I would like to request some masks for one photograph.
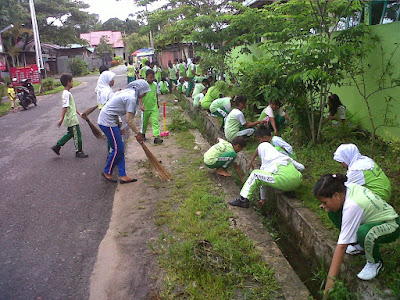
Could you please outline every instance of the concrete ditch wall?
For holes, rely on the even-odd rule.
[[[268,195],[268,200],[269,204],[276,208],[276,212],[283,225],[293,236],[292,240],[301,251],[304,256],[315,265],[320,265],[322,260],[328,271],[335,248],[337,242],[332,239],[332,232],[328,230],[311,210],[303,206],[300,200],[294,198],[290,199],[281,192],[270,188]],[[359,280],[356,276],[363,266],[354,268],[354,258],[346,255],[341,268],[341,276],[348,286],[353,286],[355,291],[364,299],[397,299],[390,295],[390,290],[386,289],[378,280],[374,280],[367,282]],[[205,138],[214,144],[218,137],[224,137],[223,133],[220,129],[220,119],[209,116],[207,112],[203,110],[193,107],[193,99],[181,95],[181,99],[183,99],[189,104],[189,112],[192,116],[200,118],[204,124],[206,129]],[[238,152],[237,162],[240,166],[245,175],[251,171],[250,163],[251,157],[250,153]]]

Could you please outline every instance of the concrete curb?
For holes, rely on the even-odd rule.
[[[284,225],[294,237],[293,241],[307,259],[316,265],[320,265],[322,261],[328,269],[329,268],[337,242],[331,239],[332,231],[328,230],[311,210],[303,206],[299,199],[289,199],[280,192],[271,188],[268,193],[268,197],[267,201],[274,206],[279,217]],[[354,268],[354,259],[347,254],[341,267],[341,277],[350,286],[355,286],[354,290],[364,299],[396,299],[391,295],[391,291],[386,288],[376,279],[368,282],[359,280],[356,275],[360,270]],[[218,137],[224,137],[223,133],[220,129],[219,119],[211,117],[203,110],[194,107],[192,99],[182,95],[186,100],[189,105],[189,113],[201,118],[206,128],[207,133],[206,137],[211,143],[215,143]],[[251,159],[251,154],[240,152],[237,157],[237,162],[245,174],[251,171],[250,163]]]

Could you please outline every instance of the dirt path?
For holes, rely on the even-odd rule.
[[[152,174],[150,166],[142,149],[138,143],[131,141],[128,146],[126,153],[127,165],[127,173],[138,179],[137,183],[118,186],[115,195],[111,222],[106,235],[100,245],[96,262],[92,275],[90,289],[90,299],[96,300],[109,299],[157,299],[164,274],[157,264],[157,256],[151,249],[151,244],[155,242],[160,234],[160,229],[156,226],[154,217],[157,211],[157,204],[168,195],[170,183],[162,183]],[[275,269],[276,277],[281,287],[286,299],[303,299],[307,297],[301,282],[291,269],[289,265],[267,231],[264,228],[254,210],[247,210],[232,208],[232,223],[240,228],[252,239],[256,242],[256,246],[263,254],[264,259]],[[173,173],[176,167],[175,163],[186,150],[178,149],[173,135],[164,140],[163,145],[155,146],[150,141],[146,143],[155,156],[159,158],[165,167]],[[224,178],[216,175],[214,171],[208,170],[212,180],[222,187],[229,198],[237,196],[239,189],[230,178]],[[193,155],[202,155],[210,146],[198,131],[192,131],[195,138],[197,152]]]

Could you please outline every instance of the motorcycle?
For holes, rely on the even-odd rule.
[[[30,79],[26,79],[20,82],[21,86],[17,86],[17,94],[19,101],[20,105],[26,110],[30,104],[35,104],[33,105],[37,106],[37,101],[36,97],[34,93],[34,88],[30,81],[32,80]]]

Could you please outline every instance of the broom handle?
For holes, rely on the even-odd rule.
[[[166,104],[164,100],[163,105],[163,120],[164,128],[164,132],[166,132]]]

